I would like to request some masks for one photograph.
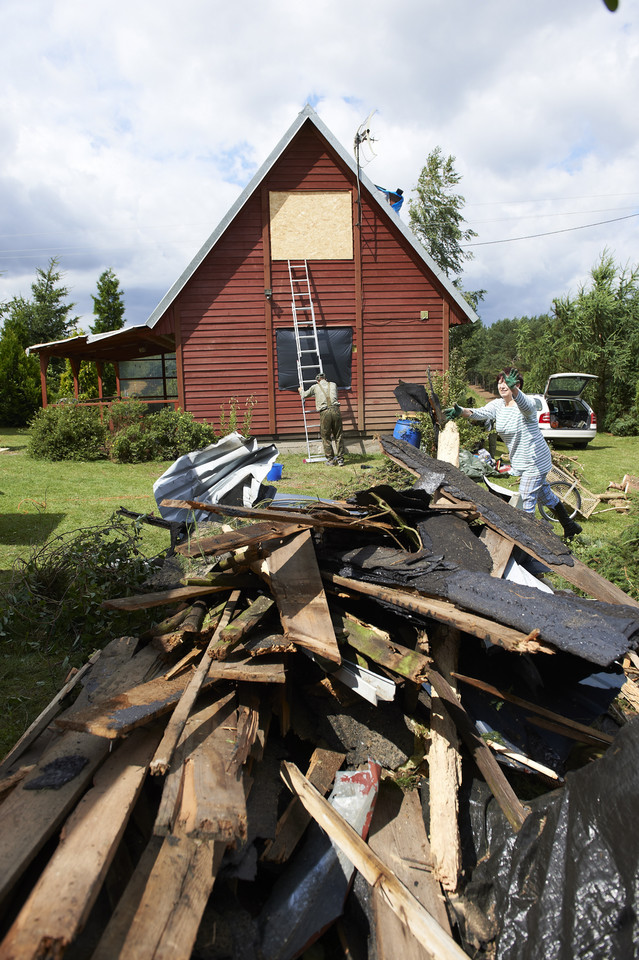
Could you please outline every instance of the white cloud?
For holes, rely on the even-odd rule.
[[[116,271],[126,295],[128,322],[143,323],[309,99],[337,138],[350,151],[356,129],[372,109],[375,155],[365,170],[374,182],[411,193],[428,152],[436,145],[456,157],[469,224],[479,233],[464,279],[466,287],[487,289],[482,314],[486,320],[547,312],[554,296],[575,291],[606,246],[620,263],[635,262],[637,219],[621,219],[639,211],[636,177],[639,143],[633,97],[638,85],[639,24],[628,0],[612,15],[600,0],[533,0],[527,4],[503,0],[403,0],[390,12],[387,2],[246,0],[240,5],[214,4],[207,0],[111,0],[29,0],[4,0],[0,56],[0,300],[29,292],[36,268],[57,255],[73,300],[88,326],[97,276],[109,265]],[[569,229],[597,221],[615,221],[586,229]]]

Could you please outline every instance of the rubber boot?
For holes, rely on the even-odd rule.
[[[569,517],[565,507],[563,503],[560,500],[552,510],[552,511],[559,521],[563,528],[565,537],[571,538],[583,531],[581,525]]]

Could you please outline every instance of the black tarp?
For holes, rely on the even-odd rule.
[[[638,891],[639,883],[639,832],[636,827],[637,801],[639,794],[639,718],[622,728],[602,758],[567,775],[565,786],[530,803],[532,810],[519,833],[514,835],[502,816],[475,804],[474,818],[478,847],[485,839],[490,853],[482,857],[464,894],[498,924],[495,960],[628,960],[637,956],[639,941]]]
[[[317,337],[323,370],[328,380],[335,382],[339,389],[351,389],[352,327],[333,327],[329,328],[317,327]],[[290,329],[277,329],[276,334],[278,385],[279,389],[297,390],[299,385],[297,366],[297,351],[294,330]],[[300,337],[301,350],[314,350],[314,341],[311,335],[302,333]],[[306,355],[305,363],[316,364],[318,359],[315,353]],[[310,375],[306,380],[313,379]]]

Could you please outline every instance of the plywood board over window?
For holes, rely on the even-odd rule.
[[[352,213],[352,196],[350,191],[304,191],[282,192],[273,191],[269,193],[270,211],[271,255],[273,260],[310,260],[353,259]]]

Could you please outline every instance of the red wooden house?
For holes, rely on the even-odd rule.
[[[291,352],[293,333],[292,294],[289,263],[306,262],[322,358],[328,376],[338,380],[344,429],[354,437],[391,429],[400,411],[393,392],[399,381],[424,382],[427,368],[437,372],[447,368],[449,326],[477,319],[473,311],[391,207],[384,193],[373,185],[309,105],[302,112],[208,240],[144,324],[111,334],[78,337],[55,344],[38,345],[29,349],[40,354],[44,380],[49,356],[67,356],[76,367],[81,359],[116,363],[119,391],[173,400],[177,406],[215,424],[233,397],[240,412],[249,398],[254,398],[252,433],[282,438],[303,435],[297,375]],[[154,367],[143,368],[148,356],[155,356]]]

